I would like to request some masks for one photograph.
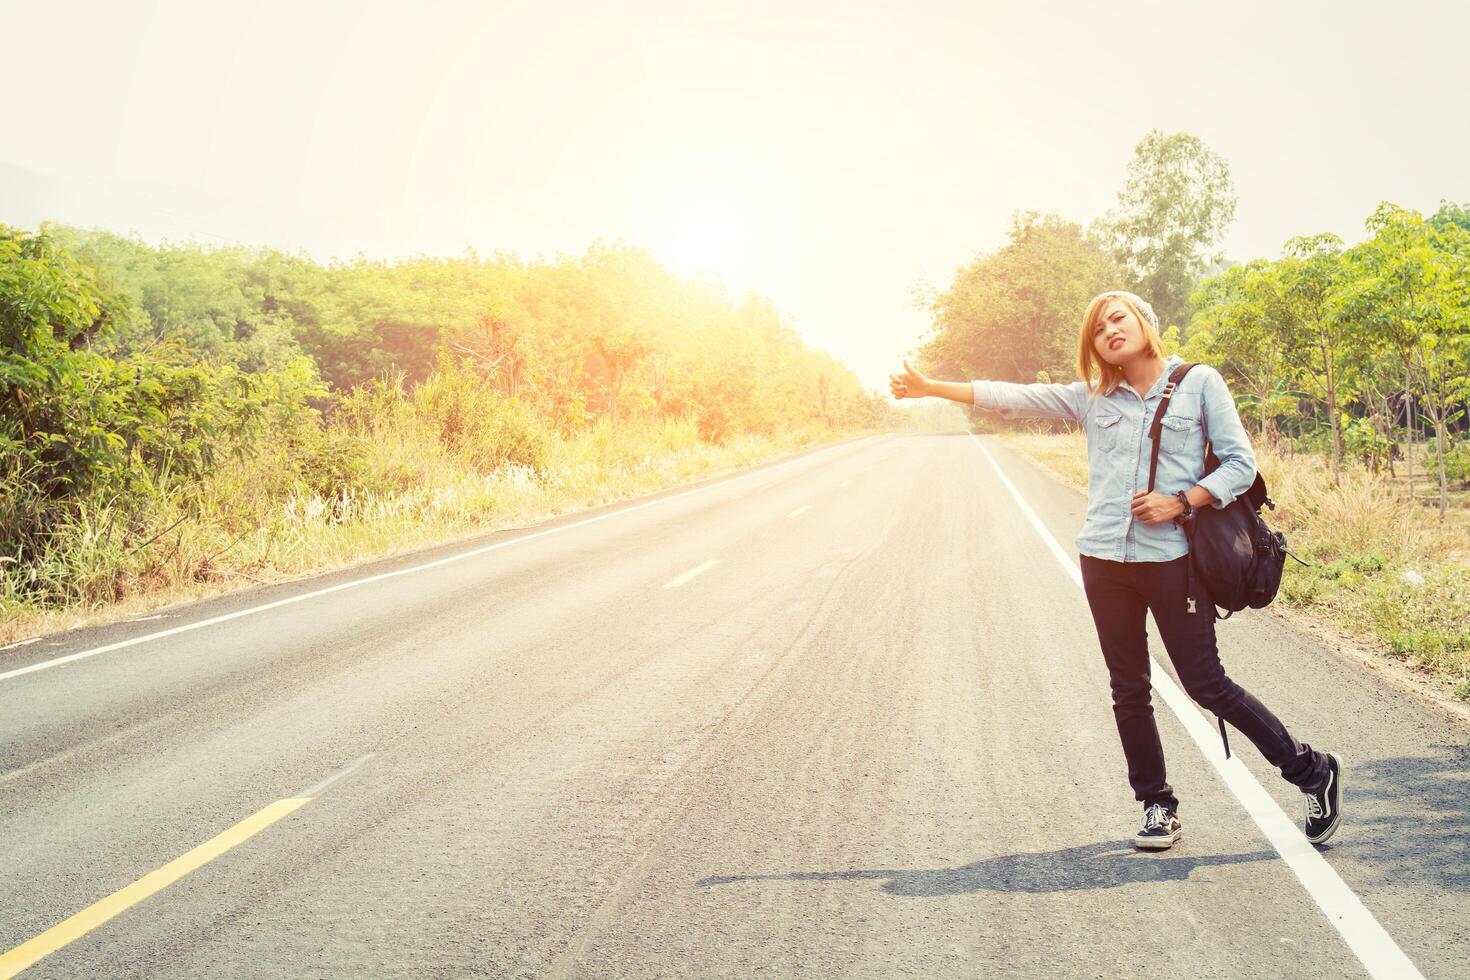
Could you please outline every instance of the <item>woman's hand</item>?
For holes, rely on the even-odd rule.
[[[898,399],[923,397],[929,394],[929,379],[910,366],[909,362],[905,358],[903,373],[890,374],[890,386],[894,398]]]
[[[1159,524],[1171,521],[1182,514],[1184,509],[1183,505],[1175,496],[1162,494],[1156,491],[1141,491],[1133,496],[1131,506],[1132,512],[1135,518],[1146,524]]]

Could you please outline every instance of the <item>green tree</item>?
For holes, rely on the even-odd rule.
[[[1151,301],[1164,326],[1187,321],[1189,297],[1208,266],[1222,259],[1217,249],[1235,215],[1236,199],[1227,163],[1196,137],[1186,133],[1167,134],[1153,129],[1137,144],[1116,209],[1095,223],[1094,230],[1129,277],[1130,287]]]
[[[105,342],[112,324],[129,322],[133,312],[104,286],[94,270],[45,233],[34,235],[0,227],[0,484],[4,484],[0,545],[9,556],[44,552],[53,529],[85,502],[105,501],[134,513],[146,504],[161,475],[183,481],[203,475],[227,452],[242,453],[261,432],[271,399],[292,398],[291,406],[275,420],[284,423],[310,416],[301,401],[311,392],[312,376],[246,375],[230,364],[211,364],[170,342],[116,360],[93,348]]]
[[[1415,391],[1435,432],[1440,514],[1442,520],[1447,508],[1446,442],[1448,426],[1463,416],[1463,404],[1470,395],[1470,234],[1451,221],[1437,227],[1417,212],[1384,201],[1366,223],[1373,236],[1351,252],[1360,273],[1344,292],[1341,303],[1373,328],[1383,345],[1396,352],[1404,367],[1410,389]]]
[[[1081,227],[1054,215],[1025,212],[1015,215],[1007,245],[959,270],[950,287],[927,302],[933,323],[932,334],[919,355],[937,372],[964,376],[1030,382],[1042,370],[1057,378],[1076,375],[1076,341],[1085,304],[1096,294],[1117,285],[1120,271],[1103,251],[1084,237]]]
[[[1297,385],[1325,401],[1331,436],[1330,460],[1334,483],[1339,483],[1343,448],[1341,405],[1356,395],[1356,318],[1336,302],[1333,295],[1344,279],[1340,237],[1330,234],[1295,237],[1286,244],[1284,258],[1278,263],[1267,315],[1274,317],[1288,338],[1288,357]]]
[[[1204,281],[1190,300],[1195,311],[1183,353],[1185,359],[1210,363],[1233,379],[1232,387],[1242,392],[1236,396],[1244,412],[1255,417],[1257,430],[1263,442],[1274,442],[1277,437],[1276,419],[1292,411],[1300,394],[1291,388],[1287,336],[1281,319],[1270,312],[1281,292],[1275,264],[1260,259],[1246,265],[1234,266]]]

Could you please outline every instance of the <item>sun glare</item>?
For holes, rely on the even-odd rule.
[[[727,169],[695,168],[660,185],[653,195],[646,244],[662,260],[684,275],[717,273],[731,289],[759,288],[759,240],[763,230],[758,225],[765,206],[748,178]]]

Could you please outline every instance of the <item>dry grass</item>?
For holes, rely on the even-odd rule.
[[[1027,430],[1001,430],[995,434],[1008,445],[1024,453],[1043,465],[1066,484],[1085,493],[1088,486],[1088,467],[1086,438],[1082,432],[1052,434]]]
[[[165,533],[147,547],[121,550],[108,512],[82,512],[76,526],[63,529],[65,544],[28,571],[65,588],[66,601],[40,605],[26,599],[11,578],[0,596],[0,645],[95,622],[111,621],[246,586],[324,572],[484,532],[538,522],[552,516],[731,472],[802,448],[837,441],[860,433],[800,432],[771,438],[744,434],[718,446],[700,441],[693,422],[655,421],[614,426],[601,424],[548,446],[548,461],[540,475],[524,466],[504,465],[489,473],[475,473],[433,441],[402,433],[382,433],[370,443],[372,472],[397,475],[398,489],[327,496],[298,492],[279,496],[271,489],[277,460],[262,458],[222,468],[206,485],[173,488],[152,520]]]

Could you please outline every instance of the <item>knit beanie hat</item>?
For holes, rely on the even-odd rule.
[[[1099,294],[1093,301],[1107,297],[1116,297],[1125,299],[1135,306],[1156,332],[1160,329],[1158,318],[1150,303],[1133,293],[1122,290],[1111,290]]]

